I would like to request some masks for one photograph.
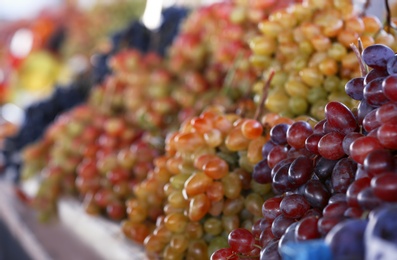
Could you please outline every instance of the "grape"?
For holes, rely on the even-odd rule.
[[[283,198],[281,197],[274,197],[266,200],[263,205],[262,210],[263,217],[267,220],[271,221],[281,214],[280,204]]]
[[[384,205],[378,209],[374,212],[373,217],[369,218],[367,229],[365,231],[365,235],[368,239],[368,243],[371,243],[371,237],[379,238],[386,241],[391,243],[394,245],[397,241],[396,232],[395,234],[396,227],[396,223],[395,219],[397,210],[395,205]]]
[[[344,158],[340,160],[339,160],[333,169],[332,176],[331,175],[332,181],[332,185],[335,191],[338,192],[346,192],[349,186],[354,180],[355,174],[357,169],[357,165],[354,161],[349,158]]]
[[[352,133],[348,133],[344,138],[342,142],[342,147],[344,152],[348,155],[350,154],[349,149],[351,143],[358,138],[363,136],[364,135],[358,132],[350,132]]]
[[[358,219],[363,217],[364,211],[360,208],[354,207],[350,207],[344,212],[344,216],[347,218],[354,218]]]
[[[272,183],[273,191],[278,194],[280,194],[293,189],[294,187],[295,186],[291,184],[288,179],[288,173],[290,165],[290,164],[291,163],[287,164],[278,169],[275,173],[272,179]]]
[[[287,132],[287,136],[286,136],[288,144],[293,147],[297,149],[305,147],[305,141],[307,137],[313,133],[313,131],[309,123],[304,121],[297,121],[292,124],[289,128]]]
[[[269,242],[267,246],[263,249],[261,250],[260,257],[261,260],[272,259],[277,260],[281,260],[281,257],[278,251],[278,240],[274,240],[270,242]]]
[[[273,234],[276,238],[280,238],[285,232],[288,227],[293,223],[295,222],[295,220],[287,217],[282,214],[278,216],[274,219],[274,220],[271,227],[271,230]]]
[[[396,102],[397,100],[397,89],[396,85],[397,75],[393,74],[395,75],[391,75],[385,78],[382,84],[382,89],[385,96],[390,100],[394,102]]]
[[[252,177],[254,180],[261,184],[270,183],[272,179],[271,174],[271,169],[268,164],[267,161],[267,159],[263,159],[263,160],[256,164],[253,170]]]
[[[378,128],[381,124],[378,120],[377,121],[376,114],[378,109],[376,108],[368,113],[364,118],[362,122],[362,125],[365,131],[369,132]]]
[[[231,249],[235,252],[246,254],[253,250],[255,243],[255,239],[251,232],[247,230],[242,228],[237,228],[239,229],[236,229],[231,232],[230,233],[228,237],[228,242],[230,246]]]
[[[320,234],[318,230],[318,222],[319,218],[314,216],[310,216],[312,217],[306,217],[300,220],[295,230],[296,240],[301,241],[312,239],[320,238]]]
[[[345,202],[347,201],[346,194],[344,193],[334,193],[329,199],[328,204],[331,204],[337,202]]]
[[[344,136],[340,133],[336,132],[331,132],[326,134],[320,139],[320,140],[318,144],[318,150],[320,155],[327,159],[332,160],[336,160],[341,158],[345,156],[345,154],[343,150],[342,144]]]
[[[379,198],[385,201],[389,202],[393,202],[397,201],[397,174],[396,174],[392,172],[386,172],[375,176],[371,181],[371,187],[373,191],[374,194]]]
[[[288,148],[284,146],[280,145],[276,145],[278,146],[273,147],[271,151],[269,153],[267,157],[267,161],[270,168],[274,168],[276,164],[277,164],[281,161],[287,158]]]
[[[380,126],[377,131],[377,136],[380,143],[383,147],[390,149],[397,149],[397,124],[391,123],[385,123]]]
[[[262,155],[265,159],[267,157],[269,153],[276,144],[270,140],[269,141],[265,143],[265,144],[262,148]]]
[[[352,98],[356,100],[362,100],[363,98],[364,80],[364,78],[360,77],[358,78],[354,78],[349,81],[345,84],[345,92]]]
[[[365,177],[354,181],[348,188],[346,192],[346,198],[347,202],[350,207],[359,207],[359,205],[357,197],[359,192],[364,189],[370,186],[370,183],[371,179],[367,177]]]
[[[325,110],[325,114],[328,124],[334,129],[343,134],[346,134],[352,132],[356,130],[358,126],[354,115],[353,114],[350,109],[343,104],[339,102],[330,102],[326,105]]]
[[[336,217],[332,216],[333,217],[328,216],[324,216],[319,219],[317,224],[319,233],[323,235],[324,236],[328,234],[333,228],[335,226],[339,223],[343,221],[346,218],[340,216]]]
[[[377,79],[378,78],[384,78],[388,76],[389,76],[388,72],[384,70],[380,70],[374,69],[367,73],[367,74],[364,79],[364,85],[363,87],[369,83],[373,80]],[[362,88],[361,90],[363,90]]]
[[[397,123],[397,104],[393,103],[388,103],[383,105],[376,110],[376,119],[380,124],[387,123]]]
[[[236,256],[235,254],[231,248],[223,248],[216,251],[212,254],[210,259],[213,260],[224,260],[228,259],[233,260],[237,260],[238,258],[237,254]]]
[[[271,226],[271,221],[274,219],[268,219],[265,217],[256,221],[252,227],[252,232],[256,239],[259,239],[260,234],[266,229],[270,228]]]
[[[326,217],[341,217],[343,216],[345,211],[348,207],[348,205],[346,201],[339,201],[327,205],[323,210],[323,216]]]
[[[283,145],[287,144],[287,132],[290,127],[290,125],[289,124],[281,123],[282,124],[278,124],[273,127],[272,128],[270,132],[270,137],[273,142],[279,145]]]
[[[368,104],[365,100],[361,100],[358,106],[358,111],[357,122],[361,124],[364,118],[368,113],[374,109],[374,107]]]
[[[313,134],[309,136],[308,136],[306,140],[305,141],[305,148],[310,152],[314,154],[319,154],[318,149],[318,144],[320,140],[323,135],[324,134]]]
[[[375,44],[365,48],[362,54],[363,61],[369,66],[373,68],[374,69],[385,70],[387,67],[387,62],[390,58],[394,57],[394,51],[388,47],[384,45],[380,44]]]
[[[384,78],[378,78],[373,80],[366,85],[365,85],[363,93],[364,98],[369,105],[373,106],[378,107],[388,102],[389,100],[385,95],[383,91],[382,85]]]
[[[293,195],[288,195],[284,197],[280,204],[280,209],[283,215],[289,218],[292,218],[297,219],[302,217],[306,212],[306,211],[310,209],[310,205],[303,195],[295,194],[291,194]]]
[[[397,68],[396,70],[397,63],[396,65],[397,59],[396,55],[393,55],[395,56],[389,58],[387,62],[387,71],[390,75],[395,74],[397,73]]]
[[[314,172],[319,179],[321,180],[325,180],[331,176],[334,166],[337,164],[338,160],[332,160],[321,157],[317,162],[314,168]]]
[[[359,204],[362,209],[367,210],[372,210],[376,208],[382,204],[383,203],[381,199],[380,199],[376,196],[375,195],[372,188],[370,187],[366,187],[368,188],[365,188],[358,193],[357,198]]]
[[[316,180],[311,180],[306,183],[304,192],[304,196],[308,202],[309,202],[312,207],[321,209],[325,207],[327,205],[330,195],[326,188],[320,181]]]
[[[365,248],[364,241],[364,233],[367,226],[367,221],[359,219],[355,219],[353,220],[347,220],[338,224],[327,234],[325,238],[325,242],[330,246],[333,256],[338,259],[344,259],[342,258],[353,259],[364,259]]]
[[[366,172],[371,175],[377,175],[385,172],[392,171],[394,170],[395,166],[394,158],[390,151],[383,149],[379,149],[381,150],[375,150],[370,152],[366,157],[363,165]]]
[[[363,164],[366,157],[370,152],[377,149],[381,149],[383,148],[378,138],[373,137],[369,136],[365,136],[357,139],[352,142],[349,148],[350,156],[354,161],[360,164]],[[379,136],[379,132],[378,130],[378,134]]]
[[[295,185],[299,186],[305,183],[311,178],[314,166],[313,167],[313,162],[310,158],[303,156],[299,156],[292,162],[288,170],[288,178],[289,182]]]
[[[287,228],[285,232],[281,237],[278,242],[278,249],[280,254],[281,254],[280,250],[285,244],[297,241],[295,232],[296,228],[299,223],[300,222],[294,222]]]

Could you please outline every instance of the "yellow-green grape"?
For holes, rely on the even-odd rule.
[[[308,113],[319,120],[322,113],[318,109],[321,103],[319,99],[326,101],[335,99],[345,101],[349,107],[354,103],[333,92],[340,92],[340,86],[343,80],[361,76],[359,62],[350,44],[358,44],[358,38],[362,39],[364,47],[374,43],[382,43],[397,51],[396,35],[385,30],[377,17],[369,15],[360,15],[354,11],[354,0],[335,0],[331,1],[321,0],[309,0],[295,4],[286,9],[279,10],[273,13],[266,19],[260,22],[258,26],[259,35],[255,39],[265,38],[272,41],[271,48],[267,48],[266,52],[251,44],[252,56],[251,61],[255,62],[255,67],[263,70],[265,77],[270,70],[274,70],[276,75],[283,75],[284,82],[279,80],[272,82],[265,105],[268,110],[286,116],[298,116]],[[258,97],[262,95],[262,88],[252,88]],[[325,92],[316,90],[311,91],[312,87],[325,90]],[[266,57],[262,63],[260,56]],[[255,101],[260,100],[256,96]],[[274,61],[269,60],[270,56]]]

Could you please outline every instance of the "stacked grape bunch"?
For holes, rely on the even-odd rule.
[[[132,225],[142,220],[141,218],[157,207],[164,208],[164,214],[157,218],[157,222],[154,230],[144,241],[148,256],[152,258],[160,257],[166,259],[207,259],[211,253],[225,245],[227,233],[240,226],[249,227],[261,216],[261,206],[263,202],[263,198],[270,190],[270,184],[262,185],[254,181],[250,176],[254,164],[261,160],[261,149],[266,140],[262,126],[258,121],[241,117],[233,113],[226,113],[219,107],[213,107],[206,110],[199,116],[184,122],[179,130],[168,137],[166,144],[166,154],[159,159],[155,169],[149,174],[150,178],[137,185],[135,191],[137,198],[127,202],[128,209],[131,213],[128,221]]]
[[[290,116],[301,114],[308,114],[320,120],[324,117],[324,107],[328,101],[339,101],[351,108],[357,104],[349,98],[344,91],[344,85],[351,78],[359,75],[359,66],[355,55],[350,47],[350,43],[356,43],[360,36],[365,47],[375,43],[381,43],[389,46],[395,50],[397,46],[393,32],[389,33],[382,28],[382,24],[377,17],[369,15],[361,16],[354,11],[352,0],[334,1],[325,0],[317,1],[306,0],[301,4],[296,4],[284,9],[271,13],[269,17],[258,24],[261,34],[251,39],[250,44],[252,50],[251,63],[258,68],[263,70],[266,75],[270,69],[276,70],[276,74],[272,83],[273,87],[266,102],[266,107],[271,111]]]
[[[396,71],[395,66],[396,56],[391,48],[380,44],[375,44],[364,49],[362,56],[363,68],[371,67],[371,71],[364,76],[351,79],[345,86],[347,95],[359,102],[357,110],[352,111],[343,103],[332,101],[325,105],[325,118],[312,127],[307,122],[299,121],[292,124],[278,124],[270,130],[270,139],[263,147],[263,160],[254,167],[253,178],[261,183],[272,183],[273,192],[279,195],[265,201],[262,208],[263,218],[260,222],[259,231],[253,228],[251,233],[237,229],[229,234],[229,248],[222,249],[213,255],[211,259],[219,259],[226,254],[233,256],[246,253],[245,249],[236,246],[241,239],[251,239],[262,248],[261,259],[269,257],[280,258],[279,249],[288,242],[295,242],[326,237],[336,256],[347,252],[337,248],[343,245],[337,241],[341,232],[331,231],[334,226],[347,219],[359,219],[380,206],[396,202],[397,180],[395,157],[397,128],[396,123]],[[366,224],[358,221],[354,224],[346,224],[345,234],[361,234],[361,242]],[[357,251],[351,250],[354,255]]]
[[[6,139],[4,147],[2,150],[6,158],[5,160],[8,168],[16,170],[13,178],[19,180],[20,159],[18,153],[26,146],[41,138],[46,129],[54,120],[59,115],[64,112],[85,101],[93,82],[97,84],[101,83],[111,71],[109,65],[109,61],[113,55],[122,49],[129,48],[134,48],[144,53],[153,51],[161,55],[165,55],[165,49],[171,44],[179,29],[179,24],[187,14],[187,9],[180,7],[171,7],[163,10],[163,23],[157,32],[152,34],[149,31],[140,21],[133,21],[125,28],[115,33],[111,37],[111,51],[104,53],[98,53],[93,56],[92,63],[92,67],[89,72],[79,76],[71,83],[65,86],[56,86],[52,95],[25,108],[25,119],[17,134]],[[53,51],[55,50],[65,52],[69,54],[88,46],[94,43],[86,43],[86,36],[82,36],[75,30],[80,27],[71,25],[68,29],[72,39],[68,38],[64,39],[64,31],[54,35],[47,44],[47,48]]]

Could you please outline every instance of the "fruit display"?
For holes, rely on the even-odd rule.
[[[397,186],[395,155],[397,128],[395,120],[397,95],[396,38],[391,24],[382,25],[377,17],[359,13],[351,0],[321,1],[234,1],[215,3],[192,10],[180,26],[180,31],[164,54],[125,47],[124,43],[135,40],[124,31],[112,37],[113,50],[99,55],[98,78],[89,90],[87,100],[65,113],[58,115],[39,140],[23,150],[23,178],[36,178],[40,184],[37,194],[27,201],[40,213],[41,220],[47,220],[57,212],[57,202],[64,195],[71,195],[81,202],[87,214],[98,215],[116,222],[124,236],[143,248],[149,259],[292,259],[304,255],[309,259],[365,259],[375,259],[378,254],[393,255],[390,251],[379,252],[373,243],[396,251],[394,223]]]
[[[265,201],[262,208],[263,218],[258,221],[262,223],[260,232],[254,229],[250,230],[235,229],[228,235],[228,248],[221,249],[213,254],[211,259],[222,259],[228,257],[248,256],[254,248],[261,247],[261,252],[256,255],[257,259],[281,259],[284,246],[289,243],[296,243],[324,238],[334,259],[345,257],[352,259],[364,259],[366,248],[372,248],[372,239],[384,240],[384,243],[393,243],[393,236],[381,232],[394,233],[393,228],[387,218],[393,216],[395,209],[391,205],[396,202],[397,181],[395,158],[396,141],[394,137],[397,133],[395,126],[395,100],[396,78],[394,69],[396,56],[392,49],[382,44],[373,44],[362,50],[359,61],[364,69],[362,76],[351,79],[345,84],[346,93],[353,99],[360,102],[355,113],[342,103],[335,101],[328,102],[324,108],[325,118],[312,127],[306,121],[298,121],[291,124],[277,124],[270,130],[270,139],[264,146],[264,158],[254,169],[253,178],[272,184],[272,189],[277,195]],[[304,149],[300,152],[290,155],[290,149]],[[241,247],[242,241],[248,241],[250,246]],[[385,222],[381,224],[381,215]],[[345,241],[352,241],[347,246]]]
[[[324,117],[324,106],[329,101],[339,101],[352,108],[357,104],[344,93],[344,84],[353,76],[358,76],[360,72],[356,55],[350,47],[351,43],[357,44],[357,39],[360,38],[364,47],[376,43],[384,43],[396,51],[395,34],[385,29],[378,17],[370,15],[359,15],[352,1],[346,1],[308,1],[271,13],[268,19],[260,21],[258,26],[260,34],[250,39],[250,44],[253,54],[250,59],[255,66],[264,70],[264,75],[268,74],[271,69],[276,71],[275,78],[272,83],[273,87],[266,102],[266,108],[273,112],[280,113],[287,116],[292,116],[302,114],[308,114],[319,120]]]

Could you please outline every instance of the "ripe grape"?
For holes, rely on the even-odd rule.
[[[374,69],[385,70],[387,67],[387,63],[390,58],[394,57],[394,52],[392,49],[385,45],[379,44],[375,44],[365,48],[362,54],[363,61],[369,66]]]

